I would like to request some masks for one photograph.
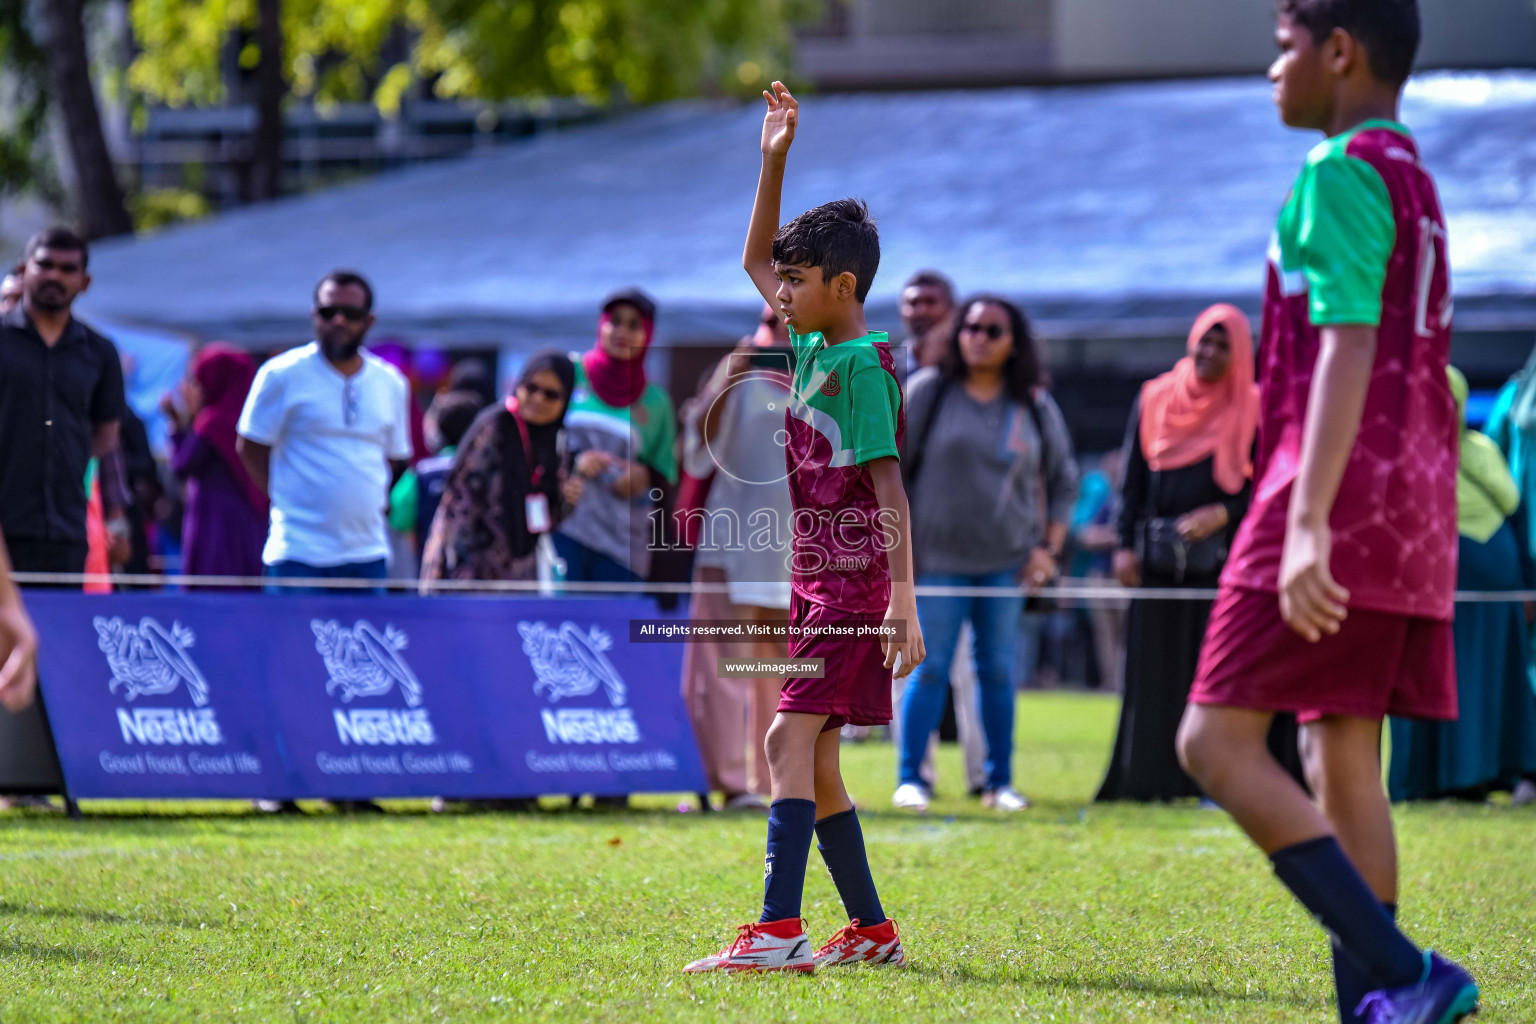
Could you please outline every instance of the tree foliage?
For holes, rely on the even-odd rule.
[[[82,233],[90,240],[133,232],[133,224],[106,140],[93,79],[84,0],[47,0],[39,16],[44,32],[50,102],[57,113],[71,159],[74,182],[75,214]]]
[[[61,198],[55,170],[45,156],[48,147],[40,144],[46,135],[48,106],[46,56],[33,34],[28,15],[28,4],[20,2],[0,2],[0,107],[0,195],[36,190],[54,202]]]
[[[815,5],[785,0],[419,0],[432,16],[417,24],[421,34],[408,71],[419,80],[431,80],[438,96],[498,99],[526,95],[574,95],[603,102],[617,90],[638,103],[694,94],[700,91],[754,92],[766,84],[769,71],[783,68],[788,58],[788,22],[813,10]]]
[[[0,195],[30,192],[54,207],[67,208],[87,237],[97,238],[133,230],[106,141],[93,84],[86,11],[94,0],[0,0]],[[49,113],[56,115],[70,160],[73,196],[66,196],[54,164],[48,138]]]
[[[788,23],[818,10],[817,0],[283,0],[284,72],[293,95],[320,103],[371,100],[389,115],[409,96],[485,100],[574,95],[604,104],[617,96],[641,103],[705,92],[754,92],[788,62]],[[246,38],[256,24],[257,0],[131,0],[131,18],[140,53],[129,71],[129,84],[147,97],[173,105],[218,103],[227,99],[224,63],[231,38],[240,46],[239,65],[253,69],[260,57]]]

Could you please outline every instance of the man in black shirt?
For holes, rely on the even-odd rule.
[[[0,492],[0,522],[15,570],[41,572],[83,572],[87,553],[85,478],[90,457],[103,455],[116,444],[125,398],[119,355],[110,341],[71,316],[72,301],[89,285],[86,243],[66,228],[50,228],[33,237],[27,245],[22,275],[23,293],[20,304],[0,317]]]

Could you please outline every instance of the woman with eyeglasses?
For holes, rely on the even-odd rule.
[[[576,378],[571,359],[555,349],[534,354],[524,366],[511,398],[483,410],[459,442],[422,555],[422,593],[429,593],[435,580],[528,580],[536,578],[538,542],[582,496],[584,486],[579,478],[562,481],[558,440]]]
[[[1055,578],[1078,490],[1078,475],[1066,422],[1046,389],[1041,356],[1027,318],[1017,306],[998,297],[982,296],[965,302],[939,366],[916,373],[908,387],[906,464],[918,585],[1002,588],[1013,592],[994,596],[919,596],[918,613],[929,654],[903,692],[898,787],[892,800],[898,807],[925,810],[931,795],[919,772],[929,741],[943,714],[953,659],[964,623],[972,624],[980,717],[988,748],[983,804],[1004,812],[1024,810],[1029,804],[1013,785],[1011,762],[1014,718],[1013,672],[1025,597],[1019,585],[1039,589]]]

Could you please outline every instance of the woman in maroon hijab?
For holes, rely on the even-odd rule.
[[[252,356],[232,345],[215,341],[199,350],[181,387],[181,407],[168,394],[160,405],[172,427],[172,470],[186,485],[182,538],[184,571],[187,575],[260,577],[263,573],[261,555],[268,528],[268,500],[248,475],[236,451],[236,424],[257,370]]]

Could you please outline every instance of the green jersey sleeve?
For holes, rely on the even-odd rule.
[[[676,483],[678,479],[675,414],[671,400],[663,390],[654,384],[649,384],[645,390],[640,405],[644,410],[646,422],[638,430],[642,445],[638,460],[654,469],[671,483]]]
[[[1383,289],[1389,260],[1396,241],[1396,228],[1390,195],[1378,172],[1369,164],[1337,148],[1311,166],[1301,182],[1299,238],[1301,265],[1308,286],[1311,322],[1316,326],[1348,324],[1380,325]]]
[[[851,439],[847,440],[853,450],[856,464],[863,465],[882,457],[899,457],[895,436],[901,398],[899,387],[894,376],[878,365],[855,371],[849,385]]]

